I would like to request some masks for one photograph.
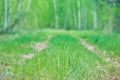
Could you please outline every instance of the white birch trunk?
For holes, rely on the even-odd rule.
[[[85,5],[84,10],[84,29],[87,29],[87,25],[88,27],[87,22],[87,2],[84,1],[84,7]]]
[[[18,0],[18,11],[17,18],[19,19],[20,18],[21,6],[21,0]]]
[[[8,13],[8,0],[4,0],[4,29],[3,29],[5,32],[8,26],[8,20],[7,22],[8,18],[7,20],[8,16],[7,17]]]
[[[4,29],[4,0],[1,0],[0,3],[0,30],[3,31]],[[2,28],[3,28],[3,29],[2,30]]]
[[[57,4],[56,0],[53,0],[54,11],[55,15],[55,28],[58,29],[59,28],[58,24],[58,20],[57,9],[57,5],[55,4]]]
[[[93,12],[93,28],[96,29],[97,29],[97,13],[95,9]]]
[[[27,8],[26,13],[29,13],[30,8],[31,4],[31,0],[28,0],[28,4]]]
[[[78,28],[80,31],[81,27],[81,18],[80,5],[80,1],[78,0],[77,4],[78,2],[77,7],[78,5]]]
[[[32,0],[28,0],[28,5],[26,10],[26,14],[24,18],[23,19],[21,27],[23,27],[25,23],[27,14],[29,13],[30,8]]]
[[[10,20],[11,10],[12,4],[12,0],[9,0],[9,4],[8,11],[8,27],[10,27],[10,23],[11,19]]]
[[[17,18],[16,17],[17,21],[20,17],[21,7],[21,2],[22,4],[21,0],[18,0],[18,5],[17,14],[16,16]],[[16,30],[16,26],[18,25],[15,25],[13,29],[14,33]]]
[[[84,12],[84,29],[87,29],[87,7],[85,7]]]

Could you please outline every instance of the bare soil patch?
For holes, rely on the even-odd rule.
[[[35,45],[33,47],[34,49],[40,52],[41,51],[46,48],[47,48],[48,44],[48,42],[46,40],[45,42],[35,43]]]
[[[36,43],[32,45],[32,48],[39,52],[47,48],[48,47],[48,43],[52,36],[50,35],[48,35],[48,39],[46,41],[42,42],[36,42]],[[35,55],[34,53],[27,53],[29,54],[24,54],[20,56],[21,58],[20,62],[23,62],[28,59],[32,59]]]
[[[116,58],[112,57],[112,58],[107,55],[109,53],[107,51],[99,49],[97,46],[90,44],[85,40],[84,39],[80,39],[80,44],[82,44],[85,48],[94,53],[95,53],[103,58],[104,61],[113,63],[115,67],[120,68],[120,63],[118,58]]]
[[[107,52],[106,50],[102,50],[100,49],[96,46],[92,44],[89,44],[86,40],[82,39],[80,39],[80,44],[82,44],[85,48],[94,53],[98,55],[99,57],[100,55],[102,59],[103,58],[104,61],[107,62],[112,63],[116,69],[115,70],[117,71],[114,71],[118,73],[118,74],[116,74],[112,77],[107,78],[106,80],[120,80],[120,79],[119,71],[117,70],[120,70],[120,65],[119,58],[115,57],[110,57],[107,55],[111,52]],[[117,75],[118,75],[119,75],[118,77]]]
[[[34,53],[28,53],[30,54],[25,54],[21,55],[21,58],[26,59],[30,59],[34,57],[35,56]]]

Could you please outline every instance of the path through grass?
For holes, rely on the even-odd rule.
[[[93,52],[89,50],[80,43],[79,38],[79,36],[75,37],[72,35],[80,34],[82,34],[81,33],[73,31],[64,31],[46,30],[41,30],[43,31],[28,32],[24,33],[24,31],[16,35],[18,36],[12,35],[12,37],[5,41],[4,40],[2,41],[1,39],[0,48],[0,79],[4,79],[11,80],[15,79],[16,80],[106,80],[110,78],[120,80],[117,78],[119,75],[119,73],[115,70],[117,70],[111,62],[107,63],[103,58],[104,57],[100,56]],[[48,47],[45,49],[41,51],[38,51],[32,47],[31,48],[31,44],[42,42],[46,41],[48,36],[52,35],[51,39],[48,42]],[[20,64],[17,64],[20,59],[21,59],[20,55],[25,54],[32,53],[30,52],[34,53],[35,56],[31,58]],[[7,42],[7,46],[5,45]],[[6,38],[4,37],[3,37],[1,38]]]

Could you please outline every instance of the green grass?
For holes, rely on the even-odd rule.
[[[27,53],[31,50],[30,47],[31,43],[38,42],[45,40],[46,37],[47,39],[47,36],[42,32],[29,32],[23,33],[25,32],[20,32],[20,33],[12,35],[3,35],[0,37],[1,41],[0,42],[0,47],[1,45],[0,50],[2,54],[2,52],[5,53],[9,53],[7,54],[11,53],[15,53],[18,54],[23,53]],[[4,36],[5,36],[6,39],[8,37],[6,36],[10,36],[9,39],[3,40],[2,41],[3,37]]]
[[[18,63],[20,59],[20,57],[22,54],[26,54],[35,52],[35,51],[32,47],[31,49],[31,45],[35,42],[40,42],[48,38],[47,37],[43,32],[36,31],[38,32],[31,32],[25,31],[27,32],[21,31],[23,32],[20,32],[16,34],[10,34],[0,35],[0,70],[0,74],[4,73],[2,72],[1,71],[3,71],[7,73],[6,71],[12,68],[16,65],[17,61]],[[0,76],[1,78],[1,75]]]
[[[79,40],[79,38],[71,36],[79,34],[83,37],[84,36],[80,33],[82,32],[72,31],[63,31],[56,30],[58,31],[52,30],[42,30],[40,31],[22,31],[14,35],[6,35],[0,36],[0,61],[0,78],[1,80],[1,75],[3,80],[7,78],[7,80],[53,80],[105,80],[110,77],[116,75],[116,70],[111,63],[107,63],[99,56],[94,53],[93,53],[82,46]],[[36,42],[41,42],[47,40],[47,36],[50,36],[48,35],[52,35],[52,37],[49,41],[49,43],[48,48],[40,52],[37,51],[32,48],[31,49],[31,44],[35,43]],[[24,60],[26,61],[19,64],[19,63],[21,59],[20,55],[24,54],[28,54],[29,53],[35,53],[35,57],[33,57],[32,59]],[[85,37],[87,33],[83,33]],[[6,38],[9,37],[8,39]]]
[[[82,33],[81,31],[80,37],[81,37],[85,39],[89,42],[96,45],[100,48],[104,50],[111,51],[116,55],[120,56],[120,33],[119,32],[115,32],[111,34],[100,32],[87,31],[83,31]]]

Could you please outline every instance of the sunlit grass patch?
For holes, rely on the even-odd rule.
[[[103,60],[98,56],[95,54],[90,52],[84,48],[79,44],[78,43],[79,40],[69,35],[65,35],[61,34],[63,35],[57,35],[55,36],[50,40],[49,47],[43,51],[36,54],[36,57],[28,61],[26,61],[26,63],[20,66],[17,66],[14,71],[15,73],[21,75],[17,77],[24,77],[22,78],[28,77],[30,79],[38,79],[38,80],[42,78],[44,79],[53,80],[67,80],[65,79],[69,80],[84,79],[90,79],[91,74],[92,76],[96,76],[97,71],[95,70],[94,69],[101,65],[102,67],[105,64]],[[98,77],[101,77],[99,74]],[[103,72],[99,73],[102,74]],[[91,77],[92,80],[93,77]]]
[[[120,33],[116,32],[118,33],[115,32],[112,34],[105,33],[101,32],[95,32],[91,31],[93,32],[83,32],[80,34],[80,38],[81,37],[92,43],[96,45],[98,45],[98,47],[102,48],[100,49],[105,49],[105,50],[114,52],[115,55],[119,55],[120,57],[120,48],[119,50],[120,46],[120,35],[119,37]]]
[[[1,51],[0,55],[0,63],[2,71],[0,71],[0,73],[3,73],[2,76],[9,77],[10,80],[14,79],[23,80],[41,80],[45,79],[50,80],[84,80],[82,79],[89,80],[99,80],[97,79],[105,80],[110,77],[114,74],[115,76],[117,73],[116,68],[114,68],[112,64],[105,61],[104,61],[102,57],[86,49],[81,43],[78,36],[80,34],[81,37],[86,39],[90,36],[90,32],[87,36],[87,33],[83,32],[73,31],[62,31],[58,30],[58,33],[56,30],[51,31],[47,30],[48,31],[43,30],[41,31],[36,31],[32,32],[30,31],[24,32],[24,31],[17,34],[17,36],[13,36],[7,40],[0,43],[0,47]],[[39,52],[32,47],[31,46],[32,43],[43,42],[45,41],[48,40],[48,43],[47,48]],[[23,57],[22,59],[20,56],[25,54],[29,54],[30,53],[34,53],[34,57],[22,61]],[[91,32],[91,36],[96,35],[96,34],[93,34],[95,32]],[[49,41],[48,36],[51,36],[51,38]],[[90,37],[91,39],[90,40],[93,38],[94,40],[94,37]],[[100,35],[101,34],[97,34],[98,35]]]

